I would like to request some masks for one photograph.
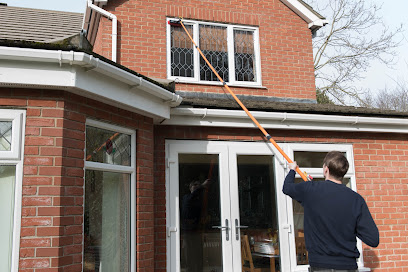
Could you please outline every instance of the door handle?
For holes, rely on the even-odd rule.
[[[212,226],[212,228],[214,228],[222,230],[226,230],[226,241],[229,241],[229,228],[230,230],[229,226],[228,219],[225,219],[225,226]]]
[[[243,226],[239,225],[238,220],[239,219],[235,219],[235,227],[236,239],[238,242],[239,238],[240,230],[242,228],[248,228],[248,226]]]

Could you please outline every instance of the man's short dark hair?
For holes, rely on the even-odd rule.
[[[344,154],[338,151],[330,151],[326,156],[323,162],[323,165],[328,167],[331,176],[336,179],[338,180],[342,180],[344,176],[347,172],[349,167],[349,163],[347,159],[344,155]]]

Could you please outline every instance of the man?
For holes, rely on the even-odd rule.
[[[365,201],[360,195],[341,183],[349,167],[349,163],[343,154],[337,151],[332,151],[327,154],[323,162],[323,173],[326,181],[313,181],[294,183],[297,166],[296,162],[289,164],[290,171],[284,182],[283,193],[298,201],[304,208],[304,226],[306,247],[308,251],[309,262],[310,266],[309,271],[327,272],[332,271],[340,272],[357,271],[357,265],[356,260],[360,255],[356,245],[356,237],[360,238],[363,242],[372,247],[377,247],[379,243],[379,232]]]

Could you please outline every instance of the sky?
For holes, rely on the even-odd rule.
[[[408,17],[406,13],[408,10],[408,0],[372,0],[377,4],[382,5],[382,9],[380,14],[383,18],[385,23],[392,29],[394,29],[403,24],[406,30],[403,35],[401,45],[398,51],[398,56],[396,65],[392,69],[387,67],[380,63],[373,63],[372,66],[365,75],[365,79],[355,83],[359,87],[369,88],[374,91],[386,88],[391,89],[396,86],[395,80],[397,80],[408,82]],[[34,8],[55,10],[84,13],[87,0],[0,0],[1,3],[6,3],[10,6],[14,6]]]

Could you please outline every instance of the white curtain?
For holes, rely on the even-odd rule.
[[[10,271],[11,267],[12,248],[13,236],[13,222],[14,208],[15,174],[16,170],[15,166],[10,166],[0,165],[0,216],[1,220],[0,229],[0,271]]]

